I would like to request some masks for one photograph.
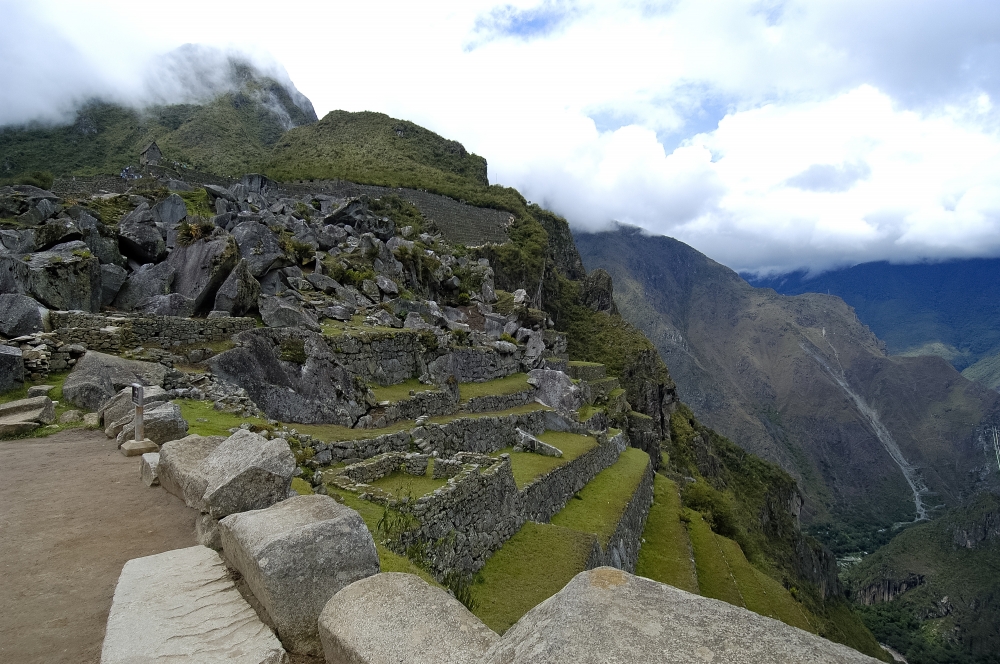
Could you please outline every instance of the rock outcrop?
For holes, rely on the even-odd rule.
[[[225,441],[225,437],[192,435],[166,443],[161,447],[157,472],[161,486],[169,492],[182,499],[187,506],[200,510],[203,505],[203,497],[208,484],[208,476],[202,462]]]
[[[288,497],[292,477],[296,469],[295,459],[286,441],[280,438],[268,440],[259,435],[246,430],[239,430],[228,438],[206,457],[201,467],[208,482],[203,497],[204,510],[217,520],[234,513],[265,508]]]
[[[11,338],[43,331],[45,327],[45,320],[48,311],[32,298],[24,295],[12,293],[0,294],[0,335]]]
[[[38,396],[30,398],[12,401],[0,405],[0,437],[30,432],[43,424],[51,424],[55,418],[54,404],[48,396]]]

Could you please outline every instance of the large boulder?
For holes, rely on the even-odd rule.
[[[83,234],[81,230],[72,219],[65,217],[60,217],[55,219],[50,219],[35,229],[35,249],[40,250],[46,250],[56,245],[77,240],[82,240]]]
[[[190,435],[183,438],[165,443],[160,450],[159,464],[157,470],[160,483],[164,489],[182,499],[189,508],[201,509],[203,505],[203,497],[208,484],[208,478],[204,464],[205,459],[213,453],[227,438],[220,436],[208,436]]]
[[[609,567],[579,573],[558,593],[524,615],[480,661],[490,664],[602,664],[606,662],[730,662],[738,664],[770,664],[776,662],[808,662],[818,664],[858,664],[877,661],[852,649],[799,629],[721,601],[699,596]]]
[[[162,386],[166,373],[166,368],[159,364],[125,359],[94,351],[87,351],[85,355],[79,359],[63,385],[63,397],[72,404],[90,411],[97,411],[122,389],[135,383]]]
[[[575,384],[570,377],[561,371],[544,369],[536,369],[529,372],[527,382],[536,388],[536,400],[564,414],[576,413],[585,402],[587,395],[584,387],[580,384]]]
[[[192,316],[196,309],[196,301],[179,293],[172,293],[168,295],[157,295],[139,300],[134,307],[134,311],[163,316],[186,317]]]
[[[19,348],[11,346],[0,345],[0,393],[19,388],[23,386],[24,381],[22,352]]]
[[[247,265],[252,275],[257,278],[272,269],[292,264],[287,257],[279,239],[266,225],[255,221],[245,221],[232,229],[232,235],[238,245],[240,257],[247,261]]]
[[[49,250],[28,255],[23,260],[13,256],[0,256],[0,292],[25,294],[30,296],[50,309],[96,312],[100,310],[101,298],[101,271],[98,259],[91,254],[87,245],[79,240],[54,246]]]
[[[236,265],[219,288],[216,294],[213,310],[227,312],[235,316],[242,316],[255,306],[261,291],[260,284],[251,273],[245,259],[240,259]]]
[[[215,293],[236,265],[238,252],[236,244],[232,237],[218,230],[211,238],[199,240],[190,244],[177,246],[166,261],[175,268],[173,291],[193,300],[195,309],[201,308],[207,298]]]
[[[185,437],[188,429],[188,424],[181,414],[180,407],[173,403],[166,402],[148,410],[144,409],[143,418],[143,434],[145,438],[159,444]],[[134,413],[129,423],[125,425],[117,436],[117,443],[120,448],[127,441],[135,439],[135,424]]]
[[[329,423],[351,426],[368,410],[367,395],[363,388],[356,385],[351,374],[337,362],[323,336],[302,330],[284,328],[248,330],[236,336],[239,346],[210,358],[209,363],[215,378],[244,388],[257,406],[270,418],[286,422]]]
[[[467,664],[481,661],[498,639],[497,635],[446,591],[432,586],[415,575],[396,573],[382,573],[353,583],[336,594],[327,604],[319,618],[319,629],[327,664]]]
[[[197,546],[130,560],[125,564],[116,586],[105,632],[100,664],[195,662],[201,664],[287,664],[288,656],[274,635],[263,623],[237,589],[219,555],[206,547]]]
[[[147,203],[142,203],[139,207],[128,214],[120,221],[118,228],[120,250],[125,254],[141,263],[156,263],[166,257],[167,251],[165,239],[156,225],[151,212]]]
[[[232,514],[219,522],[223,555],[229,565],[240,572],[254,595],[266,611],[284,647],[291,652],[312,655],[322,655],[317,621],[327,602],[345,586],[379,572],[379,557],[371,534],[358,513],[323,494],[293,497],[265,509]]]
[[[102,305],[109,305],[114,301],[121,289],[127,279],[127,273],[124,268],[116,264],[105,263],[101,265]]]
[[[75,206],[68,209],[67,212],[75,221],[82,233],[82,238],[94,255],[98,258],[102,265],[111,264],[122,267],[126,266],[126,260],[121,254],[117,235],[106,227],[103,223],[90,214],[85,208]]]
[[[306,329],[317,332],[321,329],[315,318],[307,312],[295,301],[275,296],[262,295],[258,299],[258,306],[263,322],[269,327],[281,328],[286,327]]]
[[[131,311],[142,301],[155,296],[169,294],[175,277],[174,267],[166,262],[156,264],[147,263],[141,266],[131,274],[120,289],[114,301],[114,306],[118,309],[125,311]]]
[[[288,497],[292,477],[297,467],[296,461],[287,442],[280,438],[268,440],[258,434],[241,429],[228,438],[205,459],[203,466],[208,482],[203,498],[205,509],[213,518],[220,519],[234,513],[266,508]]]
[[[0,294],[0,334],[9,338],[40,332],[44,330],[48,311],[32,298],[24,295],[10,293]]]

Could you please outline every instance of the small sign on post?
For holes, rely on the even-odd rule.
[[[132,401],[135,406],[135,417],[134,421],[135,429],[135,440],[140,443],[144,438],[143,410],[144,398],[143,385],[136,383],[132,383]]]

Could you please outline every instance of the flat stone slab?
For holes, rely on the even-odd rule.
[[[481,662],[489,649],[498,642],[499,637],[446,591],[432,586],[414,574],[382,573],[351,584],[336,594],[328,603],[319,618],[319,628],[327,664],[468,664]]]
[[[128,561],[124,566],[115,591],[101,656],[101,664],[126,664],[188,661],[203,664],[286,664],[289,658],[275,636],[236,589],[219,555],[208,548],[196,546]]]
[[[860,664],[878,661],[848,647],[724,602],[699,596],[609,567],[603,567],[577,574],[564,589],[524,615],[480,661],[491,664],[602,664],[609,662],[655,662],[659,663],[722,662],[737,664],[763,664],[808,662],[812,664]]]
[[[154,453],[159,451],[159,446],[148,438],[141,441],[130,440],[123,443],[119,449],[124,456],[128,457],[144,455],[148,453]]]

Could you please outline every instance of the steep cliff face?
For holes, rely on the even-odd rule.
[[[796,477],[806,496],[802,519],[808,524],[833,523],[836,529],[874,529],[928,515],[930,505],[956,503],[967,491],[996,479],[986,466],[976,426],[1000,408],[1000,396],[968,381],[939,357],[888,357],[879,341],[840,298],[812,293],[788,298],[770,289],[753,288],[733,272],[673,238],[643,236],[637,229],[621,228],[614,232],[575,235],[587,268],[608,270],[615,282],[615,300],[622,314],[652,340],[669,367],[680,397],[702,421],[749,451],[778,463]]]

